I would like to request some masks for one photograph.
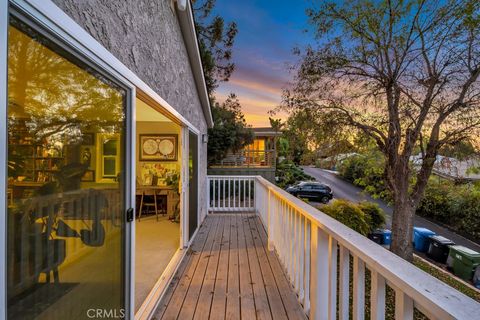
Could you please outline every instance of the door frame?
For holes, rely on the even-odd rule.
[[[181,198],[180,207],[180,222],[181,228],[180,232],[181,236],[180,243],[180,248],[184,249],[188,247],[189,243],[189,203],[189,136],[189,128],[184,126],[183,126],[181,130],[182,141],[182,150],[181,157],[182,155],[181,168],[181,193],[180,200]]]
[[[0,270],[0,320],[3,320],[7,318],[6,302],[7,298],[6,292],[7,286],[7,266],[6,262],[7,254],[7,233],[6,235],[7,227],[6,221],[7,215],[7,200],[6,198],[8,173],[7,166],[7,143],[8,139],[7,126],[7,111],[8,97],[7,93],[8,75],[7,61],[8,57],[8,31],[9,19],[8,0],[0,0],[0,145],[2,148],[0,151],[0,194],[3,195],[0,199],[0,236]]]
[[[124,141],[124,154],[121,160],[125,166],[124,172],[125,183],[123,187],[124,197],[124,216],[127,209],[133,207],[135,196],[135,178],[135,139],[132,139],[135,126],[132,117],[132,113],[135,109],[134,100],[136,89],[130,82],[101,61],[94,58],[88,50],[78,44],[72,36],[63,32],[58,26],[52,24],[50,19],[40,14],[26,2],[12,0],[7,11],[7,24],[0,30],[3,34],[5,29],[8,36],[9,18],[12,13],[18,19],[28,24],[45,38],[55,43],[64,49],[70,54],[84,63],[90,66],[100,73],[109,78],[126,91],[124,112],[125,116]],[[124,293],[124,311],[126,315],[131,314],[134,298],[132,293],[134,289],[132,279],[134,274],[132,270],[133,265],[132,248],[132,224],[125,221],[122,242],[123,250],[122,254],[123,258],[122,265],[124,273],[123,279]],[[5,127],[2,126],[1,139],[5,146],[5,151],[0,157],[0,161],[2,169],[0,173],[4,175],[4,183],[0,183],[0,189],[6,190],[8,171],[5,166],[8,159],[8,128],[7,124],[8,114],[8,38],[5,51],[6,56],[5,71],[6,85],[1,87],[5,92],[5,103],[2,107],[3,116],[0,121],[5,122]],[[0,309],[4,310],[4,314],[0,315],[0,319],[7,319],[7,306],[6,299],[7,295],[6,278],[7,268],[6,244],[6,230],[2,239],[4,243],[1,247],[6,251],[0,256],[0,260],[4,266],[4,270],[0,270],[6,279],[2,283],[0,295],[2,299],[0,303]],[[2,225],[7,225],[7,204],[4,198],[1,200],[5,202],[2,212]]]
[[[182,125],[184,130],[190,130],[199,136],[200,131],[171,106],[151,88],[114,56],[79,25],[59,8],[50,0],[0,0],[0,112],[4,114],[0,118],[0,141],[5,149],[0,158],[0,177],[4,182],[0,184],[0,193],[5,194],[7,182],[7,107],[8,103],[7,84],[8,35],[9,17],[12,8],[22,13],[27,19],[32,21],[67,47],[68,51],[95,65],[95,68],[117,81],[127,88],[126,125],[125,137],[126,141],[125,152],[126,171],[125,196],[126,208],[134,207],[135,199],[135,149],[136,142],[135,135],[136,129],[135,108],[135,99],[138,91],[157,103]],[[125,223],[125,297],[126,319],[134,319],[134,276],[135,230],[134,223]],[[6,224],[0,222],[0,233],[5,236],[0,238],[0,271],[1,275],[0,288],[0,316],[0,320],[6,320]],[[6,222],[7,202],[3,196],[0,203],[3,208],[0,212],[0,221]],[[188,232],[182,227],[183,242],[182,247],[188,246],[188,242],[184,238]],[[184,189],[183,196],[184,207],[188,204],[188,199],[184,195],[189,191]],[[185,224],[185,208],[182,208],[181,215]],[[187,171],[188,169],[188,153],[182,153],[187,156]],[[176,260],[177,267],[181,259]]]
[[[198,232],[201,223],[201,219],[200,200],[201,202],[200,195],[200,182],[198,169],[199,169],[200,154],[201,150],[200,145],[201,142],[199,134],[191,130],[189,130],[189,134],[191,133],[195,135],[197,139],[196,161],[197,165],[197,220],[197,226],[195,231],[194,232],[190,238],[189,236],[190,232],[189,227],[189,223],[187,223],[187,237],[188,245],[191,245],[196,236],[197,231]],[[187,213],[189,219],[190,215],[189,209]],[[190,188],[188,188],[188,192],[190,192]],[[190,183],[190,181],[188,178],[188,183]],[[188,195],[188,200],[189,198],[189,193]],[[188,150],[190,151],[190,147]]]

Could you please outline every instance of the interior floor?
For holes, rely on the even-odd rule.
[[[137,311],[140,307],[165,269],[179,247],[180,243],[180,224],[168,220],[168,216],[159,216],[159,220],[154,216],[142,217],[141,221],[136,220],[135,224],[136,234],[135,278],[135,311]]]

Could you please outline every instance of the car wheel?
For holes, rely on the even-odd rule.
[[[320,200],[323,204],[327,204],[329,201],[330,200],[328,196],[322,196],[320,199]]]

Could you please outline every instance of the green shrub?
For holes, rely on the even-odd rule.
[[[384,178],[384,158],[382,154],[378,152],[373,152],[363,155],[358,155],[352,156],[342,161],[338,166],[338,170],[341,177],[364,189],[375,198],[380,198],[389,202],[391,201],[391,196],[385,185]]]
[[[371,229],[367,221],[367,219],[363,211],[359,207],[359,206],[351,202],[344,200],[335,200],[330,204],[322,207],[320,210],[347,226],[363,235],[367,235]]]
[[[364,201],[358,204],[358,208],[365,214],[365,218],[370,228],[370,232],[376,229],[383,228],[386,222],[386,217],[385,212],[381,209],[377,203]]]
[[[452,195],[453,200],[450,204],[450,212],[452,215],[449,225],[460,231],[460,232],[468,235],[475,239],[480,239],[480,190],[470,185],[466,185],[461,187],[456,187],[452,192],[456,191],[456,197]]]
[[[456,231],[466,235],[474,239],[480,239],[480,187],[475,184],[456,185],[452,182],[443,179],[431,178],[425,191],[425,194],[418,208],[416,213],[427,218],[444,224]]]
[[[431,179],[427,185],[423,199],[417,209],[416,213],[427,218],[430,218],[446,224],[452,224],[453,214],[451,211],[452,198],[452,191],[455,187],[453,183],[447,180]]]
[[[276,183],[279,187],[284,188],[289,185],[294,184],[300,181],[313,180],[311,176],[305,173],[304,173],[303,169],[295,165],[293,162],[285,160],[277,165],[276,172]]]

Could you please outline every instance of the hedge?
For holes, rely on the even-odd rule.
[[[458,232],[472,239],[480,239],[480,188],[474,184],[468,184],[456,185],[450,181],[434,178],[429,180],[424,197],[417,210],[417,214],[431,220],[439,222]]]
[[[365,236],[375,229],[383,227],[385,222],[385,215],[382,209],[377,204],[369,202],[363,202],[358,204],[345,200],[340,200],[336,199],[331,204],[318,208],[323,212],[334,218],[347,226]]]

